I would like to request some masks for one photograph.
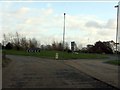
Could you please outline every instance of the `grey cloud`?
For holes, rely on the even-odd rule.
[[[115,20],[114,19],[110,19],[105,23],[100,23],[96,21],[92,21],[92,20],[87,22],[85,25],[87,27],[92,27],[100,29],[104,28],[105,29],[114,29],[116,25]]]
[[[104,28],[114,29],[116,25],[114,24],[116,24],[114,19],[109,19],[105,25]]]
[[[102,25],[95,21],[89,21],[84,25],[87,27],[93,27],[98,28],[102,28]]]

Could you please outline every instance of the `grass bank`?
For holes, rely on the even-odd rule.
[[[111,61],[107,61],[106,63],[114,65],[116,65],[120,66],[120,60],[109,60]]]
[[[3,50],[7,53],[5,54],[16,55],[30,56],[34,56],[44,58],[49,58],[54,59],[57,52],[59,56],[59,59],[100,59],[107,58],[107,55],[99,54],[95,54],[81,53],[77,54],[64,52],[60,51],[50,51],[44,50],[40,52],[36,53],[31,52],[29,53],[25,51],[21,51],[11,50]]]

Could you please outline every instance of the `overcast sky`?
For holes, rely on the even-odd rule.
[[[48,44],[54,41],[62,41],[63,27],[63,21],[64,11],[66,14],[66,28],[65,41],[69,43],[74,40],[77,44],[82,44],[83,46],[89,43],[89,44],[93,44],[97,41],[101,40],[102,41],[107,41],[114,40],[115,42],[116,34],[116,23],[117,9],[113,7],[118,4],[118,1],[110,1],[104,2],[106,1],[100,2],[95,1],[77,2],[54,2],[50,2],[46,1],[48,2],[0,2],[0,27],[2,31],[2,33],[13,33],[17,32],[24,36],[28,38],[32,38],[33,37],[35,38],[41,42],[41,44]],[[0,36],[1,41],[2,40],[2,36]]]

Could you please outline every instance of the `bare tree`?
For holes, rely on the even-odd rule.
[[[58,47],[57,45],[58,50],[62,51],[63,49],[63,43],[59,42],[61,43],[58,43]]]
[[[20,35],[17,31],[16,33],[16,43],[19,47],[20,43]]]
[[[14,37],[13,33],[8,33],[9,40],[13,45],[14,41]]]
[[[57,44],[54,40],[52,44],[52,49],[55,50],[56,50],[57,46]]]
[[[8,42],[8,39],[6,35],[7,34],[3,34],[3,38],[2,43],[4,47]]]
[[[9,42],[13,44],[14,42],[14,38],[13,40],[14,36],[12,33],[7,33],[9,34],[3,34],[2,46],[3,45],[4,46],[9,43]]]
[[[23,36],[20,40],[20,44],[23,49],[27,49],[29,46],[28,40],[24,37]]]
[[[36,39],[34,38],[30,39],[29,40],[29,46],[30,48],[34,48],[38,47],[38,43]]]
[[[69,50],[69,45],[66,41],[65,44],[65,50]]]
[[[13,37],[13,42],[15,49],[20,50],[21,46],[20,48],[20,34],[17,32],[16,31],[14,38]]]

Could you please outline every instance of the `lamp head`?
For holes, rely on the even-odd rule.
[[[118,8],[120,6],[116,5],[115,8]]]

